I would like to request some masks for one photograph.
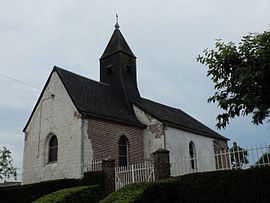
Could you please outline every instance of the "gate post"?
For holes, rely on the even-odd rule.
[[[113,159],[102,160],[102,170],[105,176],[104,185],[104,189],[106,194],[110,194],[110,193],[115,191],[115,160]]]
[[[170,176],[170,168],[169,151],[161,148],[159,149],[153,153],[154,161],[154,170],[155,180],[159,180],[167,178],[171,177]]]

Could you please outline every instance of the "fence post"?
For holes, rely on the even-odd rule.
[[[170,176],[170,168],[169,151],[161,148],[159,149],[153,153],[154,161],[154,168],[155,180],[159,180],[167,178],[171,177]]]
[[[102,161],[102,170],[105,176],[104,185],[104,189],[106,194],[108,194],[115,191],[115,160],[111,159],[107,159]]]

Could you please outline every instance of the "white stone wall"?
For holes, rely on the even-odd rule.
[[[83,141],[82,144],[83,154],[82,159],[82,163],[84,163],[83,168],[84,172],[92,163],[93,159],[93,150],[91,140],[89,139],[88,130],[88,120],[84,119],[82,119],[82,127],[83,125],[82,132]]]
[[[213,143],[213,139],[196,134],[169,127],[167,127],[165,131],[166,141],[166,149],[170,151],[170,161],[173,162],[183,162],[183,160],[187,160],[189,157],[189,143],[192,141],[195,145],[196,156],[198,159],[198,170],[210,170],[215,168],[214,149]],[[184,166],[187,167],[189,166]]]
[[[83,129],[83,123],[79,113],[77,111],[71,100],[58,75],[56,72],[54,72],[49,83],[27,128],[25,134],[24,152],[23,171],[23,179],[22,177],[23,184],[33,183],[48,180],[64,178],[80,178],[82,173],[81,161],[83,161],[82,138],[85,139],[86,134],[82,135]],[[55,134],[58,139],[58,160],[54,163],[48,163],[48,147],[49,137],[51,133]],[[54,97],[50,96],[54,93]]]
[[[133,105],[134,111],[138,120],[143,124],[147,126],[143,133],[144,145],[144,159],[147,160],[151,159],[151,154],[160,148],[165,148],[164,131],[163,125],[161,122],[149,115],[139,108],[137,106]]]

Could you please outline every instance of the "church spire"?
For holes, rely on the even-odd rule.
[[[118,52],[121,52],[130,56],[136,58],[136,57],[131,50],[129,46],[125,40],[119,28],[120,28],[118,21],[118,16],[116,13],[116,20],[115,29],[108,44],[103,53],[100,59],[100,60],[114,54]]]
[[[136,57],[131,50],[120,31],[120,27],[118,21],[118,15],[116,15],[116,22],[114,31],[100,59],[100,82],[110,84],[115,93],[125,100],[128,108],[132,109],[129,102],[129,98],[136,101],[140,99],[140,94],[138,90],[137,84],[136,61]]]

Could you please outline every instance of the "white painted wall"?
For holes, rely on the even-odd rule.
[[[82,120],[63,85],[57,73],[54,72],[38,106],[25,132],[24,154],[23,169],[23,176],[22,180],[23,184],[33,183],[48,180],[64,178],[80,178],[82,173],[81,163],[84,157],[88,158],[87,155],[82,156],[82,154],[89,153],[84,149],[90,146],[85,144],[82,151],[83,140],[87,137],[85,134]],[[52,133],[56,135],[58,139],[58,159],[56,163],[48,163],[48,150],[49,134]],[[51,93],[56,96],[51,97]]]
[[[88,120],[86,119],[82,119],[82,136],[83,140],[82,144],[83,154],[82,159],[83,167],[83,171],[87,170],[87,169],[91,163],[92,165],[93,157],[93,150],[91,140],[89,139],[88,132]]]
[[[161,122],[149,115],[139,108],[137,106],[133,105],[134,111],[137,118],[141,123],[147,126],[147,128],[143,131],[144,147],[144,159],[146,160],[150,160],[151,158],[151,154],[160,148],[165,148],[164,131],[163,125]]]
[[[166,141],[166,149],[170,151],[170,161],[173,162],[183,162],[183,165],[188,163],[188,166],[180,166],[185,168],[187,169],[184,170],[188,170],[187,167],[189,167],[190,163],[191,162],[184,163],[183,160],[185,160],[189,158],[189,143],[192,141],[195,145],[196,152],[196,156],[198,159],[198,170],[208,170],[215,169],[214,148],[213,143],[213,139],[196,134],[169,127],[167,127],[165,131]]]

